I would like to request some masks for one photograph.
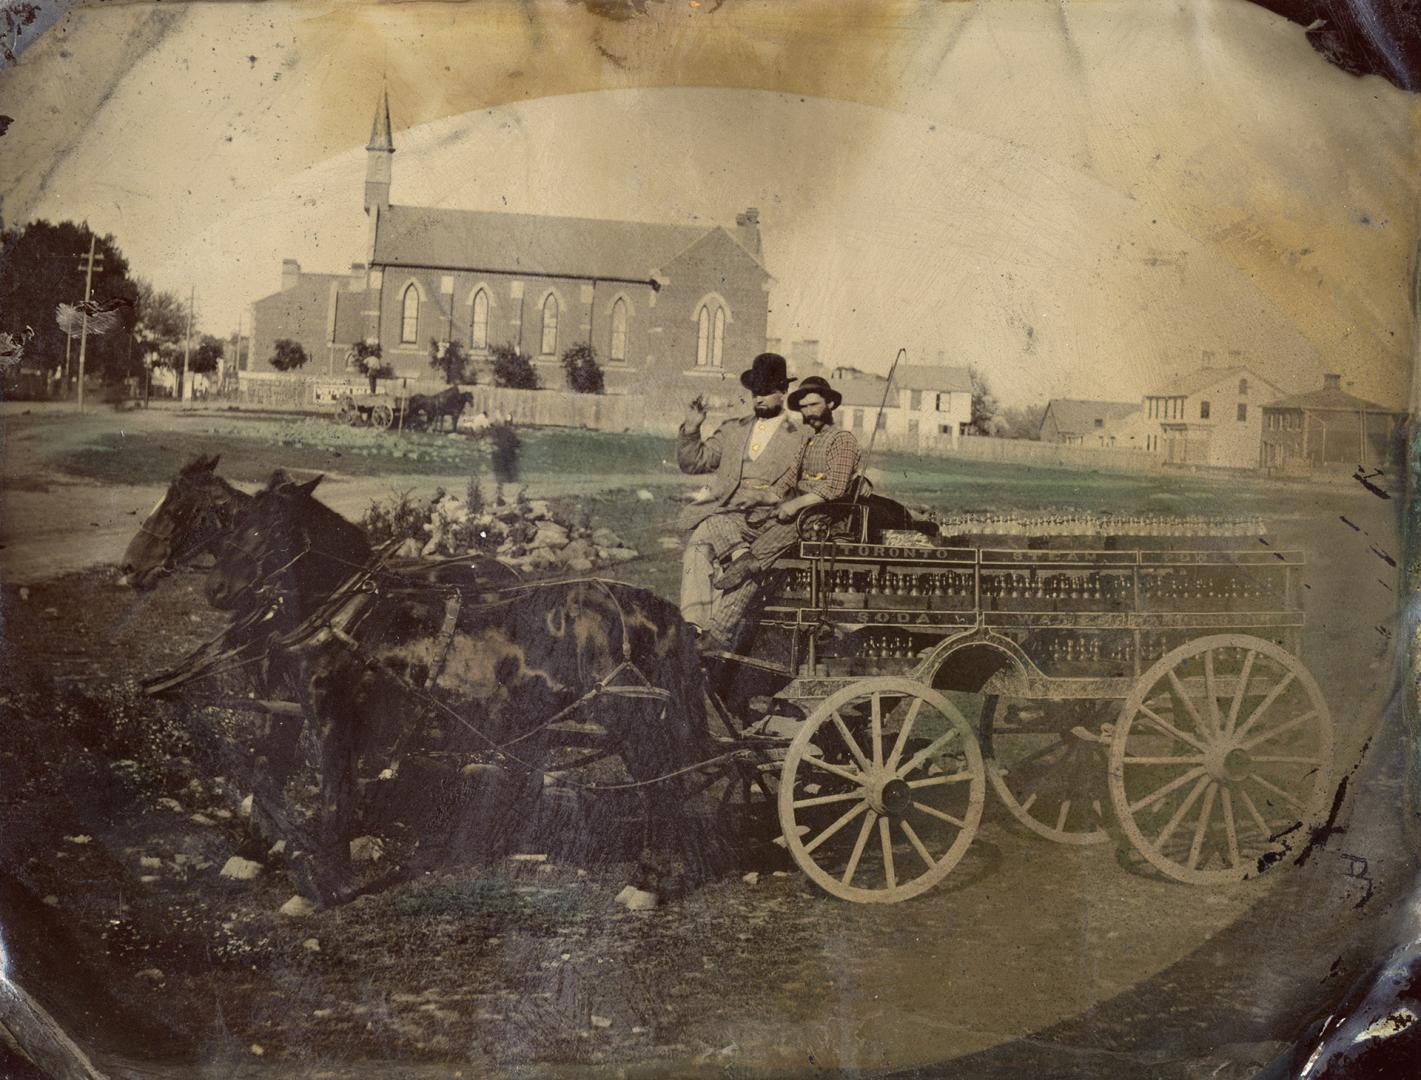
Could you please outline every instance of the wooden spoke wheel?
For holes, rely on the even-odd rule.
[[[360,422],[360,412],[351,399],[347,398],[342,400],[336,415],[337,422],[353,426]]]
[[[912,679],[877,676],[860,681],[830,696],[811,713],[786,752],[778,793],[780,823],[789,852],[802,871],[832,895],[857,902],[893,903],[919,895],[946,876],[967,852],[979,825],[985,797],[985,768],[976,737],[959,711],[939,693]]]
[[[1308,829],[1329,801],[1333,735],[1330,713],[1317,685],[1298,659],[1270,642],[1238,633],[1199,638],[1161,657],[1142,677],[1123,706],[1111,742],[1108,775],[1112,803],[1125,835],[1146,860],[1167,876],[1186,883],[1223,884],[1253,877],[1307,842]]]
[[[1035,834],[1057,843],[1085,846],[1104,842],[1110,838],[1102,823],[1110,805],[1106,780],[1108,740],[1102,735],[1102,711],[1111,707],[1095,701],[1017,699],[993,696],[984,703],[983,745],[988,776],[1001,802],[1015,820]]]
[[[371,410],[370,417],[371,424],[378,429],[385,430],[391,427],[395,418],[395,412],[391,404],[376,404]]]

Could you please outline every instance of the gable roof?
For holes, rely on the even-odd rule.
[[[349,274],[314,273],[302,271],[294,285],[288,289],[282,289],[264,296],[252,303],[261,304],[277,298],[306,305],[317,303],[324,305],[328,302],[332,284],[349,282]]]
[[[717,231],[730,232],[719,225],[695,226],[470,210],[390,206],[381,211],[372,263],[389,266],[418,266],[511,272],[524,274],[646,281],[673,259]],[[753,261],[759,261],[732,235],[733,242]]]
[[[954,392],[972,393],[971,376],[966,368],[925,364],[921,365],[903,365],[894,376],[895,386],[907,390],[931,391],[939,393]]]
[[[1339,388],[1325,387],[1315,390],[1287,396],[1264,405],[1266,409],[1306,409],[1323,411],[1366,412],[1393,414],[1400,414],[1402,410],[1393,409],[1374,402],[1356,397]]]
[[[1042,419],[1043,428],[1047,414],[1055,419],[1058,431],[1067,434],[1084,434],[1096,430],[1095,420],[1103,421],[1102,427],[1107,427],[1139,411],[1141,407],[1138,403],[1071,399],[1053,399],[1048,402],[1047,410]]]
[[[1202,367],[1190,373],[1176,377],[1172,382],[1166,383],[1163,387],[1147,391],[1145,397],[1187,397],[1225,380],[1244,377],[1276,390],[1280,389],[1276,384],[1264,378],[1245,366],[1231,366],[1229,367]]]

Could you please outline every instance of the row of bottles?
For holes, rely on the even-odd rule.
[[[1133,588],[1130,576],[1126,574],[1089,573],[1052,573],[1048,574],[1000,573],[983,575],[982,595],[986,598],[1009,601],[1022,599],[1058,602],[1066,606],[1079,602],[1090,603],[1103,602],[1124,607],[1130,603]]]
[[[1044,663],[1048,669],[1062,663],[1084,663],[1129,664],[1133,655],[1133,646],[1130,638],[1122,636],[1106,637],[1097,634],[1087,635],[1070,634],[1053,637],[1028,648],[1040,663]]]
[[[980,605],[988,610],[1130,610],[1136,607],[1134,578],[1130,571],[1013,572],[984,570],[981,580]],[[1198,568],[1139,571],[1139,607],[1146,610],[1192,610],[1196,611],[1281,610],[1284,606],[1284,582],[1279,576]],[[960,608],[974,599],[974,574],[969,571],[909,571],[878,568],[825,570],[820,580],[821,592],[843,597],[864,597],[873,606],[884,607],[883,598],[904,598],[903,606]],[[809,599],[815,570],[804,567],[791,570],[780,590],[785,598]]]
[[[950,597],[971,596],[973,592],[973,575],[969,573],[941,572],[909,572],[881,570],[856,571],[842,569],[829,572],[824,577],[824,587],[830,593],[915,597]]]
[[[1186,606],[1204,609],[1232,610],[1237,608],[1276,607],[1280,605],[1281,598],[1277,590],[1266,581],[1253,576],[1212,570],[1171,570],[1141,574],[1142,595],[1150,605],[1168,607]]]
[[[911,635],[891,632],[875,633],[870,632],[861,639],[858,655],[867,659],[909,659],[916,656],[917,652]]]
[[[1043,537],[1064,536],[1155,536],[1248,537],[1266,535],[1266,528],[1261,518],[1254,516],[1190,515],[1116,515],[1057,511],[1031,514],[986,512],[932,515],[942,536],[972,535],[1031,536]]]

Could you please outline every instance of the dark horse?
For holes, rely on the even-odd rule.
[[[570,727],[608,750],[603,760],[625,770],[599,784],[637,793],[645,815],[649,848],[672,846],[693,866],[703,869],[710,840],[675,828],[693,764],[715,758],[718,748],[708,731],[702,673],[691,636],[673,606],[640,588],[603,581],[506,585],[482,590],[401,585],[382,577],[362,531],[313,498],[311,483],[276,482],[253,498],[207,580],[209,600],[234,613],[234,625],[260,623],[266,643],[265,690],[302,706],[286,737],[293,742],[305,721],[319,746],[320,808],[314,830],[288,845],[305,851],[303,889],[321,904],[338,903],[353,893],[348,847],[357,803],[357,761],[395,717],[406,729],[444,728],[449,750],[479,757],[525,799],[539,797],[546,773],[567,766]],[[258,776],[254,800],[281,800],[279,785]],[[266,820],[289,822],[292,816],[273,804]]]
[[[472,393],[459,391],[455,385],[433,395],[413,394],[408,400],[407,413],[417,425],[427,428],[432,425],[438,431],[443,431],[443,419],[447,416],[452,419],[452,430],[457,430],[458,419],[473,399]]]
[[[158,504],[146,517],[125,551],[121,565],[124,582],[139,590],[152,587],[161,576],[206,554],[215,556],[230,532],[237,517],[253,498],[234,487],[215,473],[219,455],[197,457],[183,467]]]

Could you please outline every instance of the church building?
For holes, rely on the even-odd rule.
[[[377,109],[370,138],[364,196],[368,225],[367,261],[339,274],[307,273],[293,260],[283,262],[281,290],[253,303],[251,371],[270,371],[275,341],[285,337],[302,343],[309,358],[302,375],[344,377],[350,348],[358,341],[377,343],[398,377],[440,379],[430,364],[430,343],[457,340],[472,354],[478,382],[489,383],[489,348],[509,342],[531,356],[543,388],[566,387],[560,356],[572,345],[591,341],[603,370],[607,393],[646,393],[677,406],[697,394],[729,402],[741,392],[737,374],[765,347],[771,277],[763,263],[757,209],[738,214],[734,225],[679,225],[397,205],[390,200],[395,150],[387,94]]]

